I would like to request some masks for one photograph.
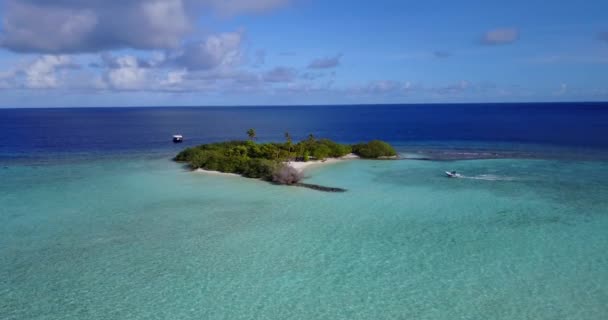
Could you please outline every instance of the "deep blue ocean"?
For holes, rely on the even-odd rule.
[[[412,319],[423,320],[608,319],[608,103],[569,103],[557,104],[385,105],[349,106],[209,108],[0,109],[0,320],[275,319],[379,320]],[[395,145],[403,160],[340,160],[317,163],[304,170],[304,182],[346,189],[344,193],[331,193],[208,172],[193,172],[170,159],[185,146],[230,139],[245,139],[248,128],[255,128],[260,141],[283,140],[286,130],[297,140],[312,135],[348,143],[380,138]],[[185,135],[184,144],[172,144],[173,133]],[[463,176],[459,179],[446,178],[446,170],[456,170]]]
[[[608,150],[608,103],[536,103],[530,104],[386,105],[326,106],[294,107],[199,107],[125,108],[4,109],[0,109],[0,157],[42,157],[49,154],[82,153],[174,152],[183,146],[173,146],[170,140],[171,136],[178,133],[185,136],[186,146],[229,139],[244,139],[247,128],[256,128],[259,141],[282,140],[286,130],[296,139],[303,139],[310,134],[347,143],[373,139],[382,139],[398,145],[417,145],[425,147],[450,148],[457,146],[468,148],[476,147],[533,151],[558,148]]]

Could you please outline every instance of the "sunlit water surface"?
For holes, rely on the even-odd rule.
[[[50,164],[12,164],[0,169],[0,318],[8,319],[606,319],[608,311],[608,162],[586,161],[505,159],[454,161],[348,161],[308,170],[307,182],[348,189],[346,193],[326,193],[303,188],[276,186],[255,180],[191,173],[163,156],[118,158]],[[462,179],[445,179],[444,170],[457,170],[466,176]]]

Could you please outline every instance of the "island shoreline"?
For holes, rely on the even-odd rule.
[[[350,153],[342,157],[334,158],[328,158],[324,160],[295,161],[288,161],[282,162],[286,165],[291,167],[301,173],[303,173],[309,169],[313,168],[320,167],[327,165],[339,163],[350,160],[360,160],[360,157],[352,153]],[[242,177],[244,176],[234,173],[230,173],[218,171],[211,170],[207,170],[199,168],[192,171],[192,172],[211,175],[231,177]]]
[[[337,143],[328,139],[315,139],[312,134],[306,139],[294,144],[289,133],[285,133],[286,143],[269,143],[255,144],[255,130],[251,129],[246,132],[250,139],[246,141],[231,141],[206,144],[187,148],[183,150],[173,158],[174,161],[185,163],[195,172],[212,175],[261,179],[272,183],[284,185],[295,185],[323,191],[336,192],[342,192],[347,190],[303,183],[300,180],[305,179],[304,172],[312,168],[354,159],[386,159],[398,156],[397,152],[388,143],[378,140],[351,145]]]
[[[302,173],[309,169],[326,165],[338,163],[349,160],[357,160],[362,159],[353,153],[350,153],[342,157],[333,158],[329,158],[322,160],[297,161],[286,161],[282,163],[289,166]]]

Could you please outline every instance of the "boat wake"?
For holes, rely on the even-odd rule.
[[[518,179],[514,177],[502,176],[501,176],[490,174],[485,174],[481,175],[473,176],[468,176],[462,175],[461,178],[468,179],[480,180],[493,181],[513,181]]]

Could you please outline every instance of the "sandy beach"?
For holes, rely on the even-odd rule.
[[[199,169],[201,168],[197,169],[193,172],[199,173],[213,175],[230,176],[237,177],[241,177],[241,175],[233,173],[226,173],[218,171],[209,170]]]
[[[336,163],[347,160],[360,159],[356,154],[351,153],[339,158],[328,158],[324,160],[315,160],[304,162],[300,162],[290,161],[285,163],[295,169],[301,172],[308,168],[322,165],[326,165]]]
[[[359,159],[361,157],[351,153],[339,158],[328,158],[324,160],[313,160],[305,162],[298,162],[294,161],[284,162],[286,164],[294,168],[300,172],[304,172],[308,168],[324,165],[332,164],[347,160]],[[218,171],[200,169],[200,167],[193,172],[212,175],[228,176],[237,177],[242,177],[241,175],[233,173],[226,173]]]

